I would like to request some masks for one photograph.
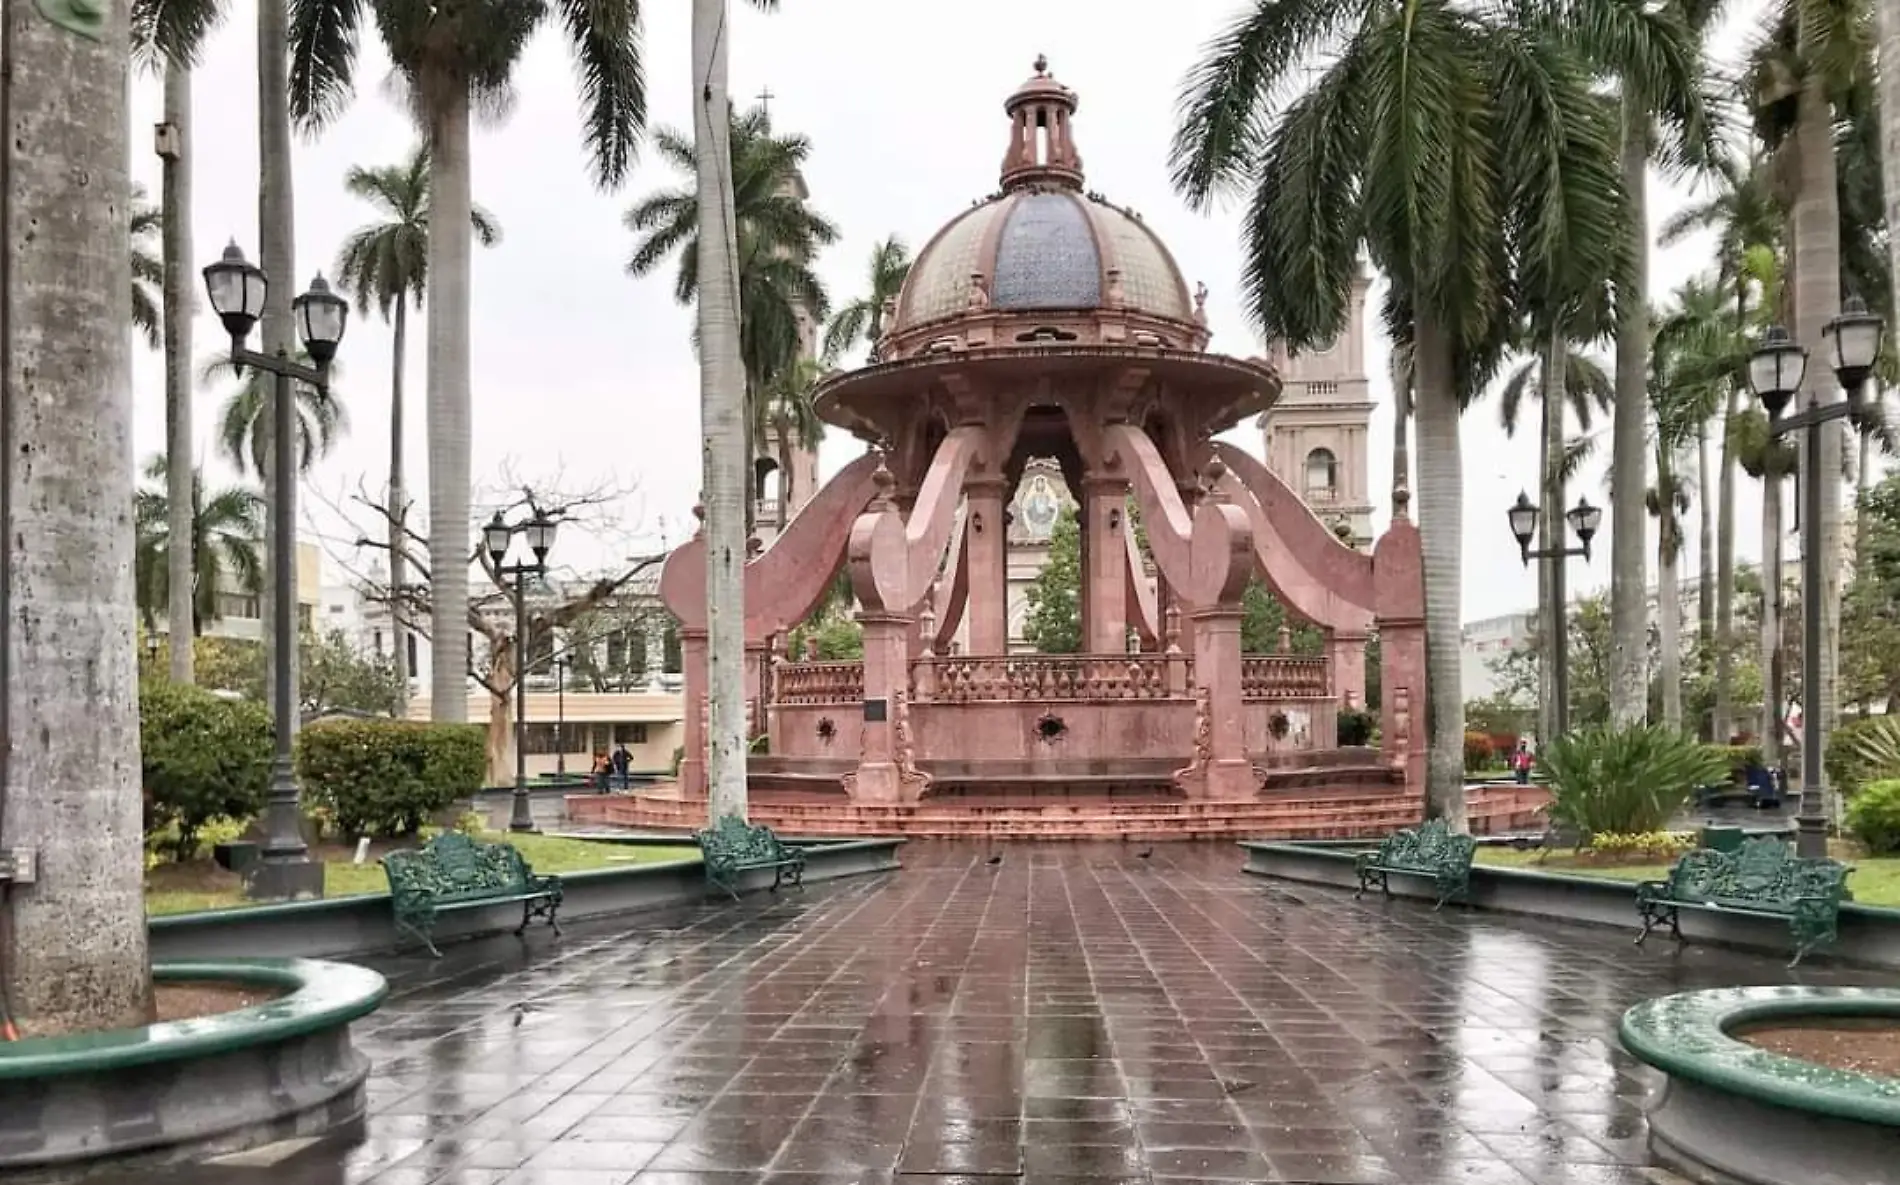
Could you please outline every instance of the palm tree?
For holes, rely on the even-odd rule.
[[[1525,400],[1534,396],[1540,405],[1539,469],[1542,500],[1547,511],[1539,518],[1539,549],[1550,553],[1560,544],[1566,483],[1592,451],[1593,441],[1585,435],[1574,448],[1566,445],[1565,406],[1588,434],[1594,412],[1608,412],[1613,400],[1613,383],[1594,359],[1571,349],[1571,339],[1560,329],[1546,336],[1534,356],[1511,373],[1500,393],[1500,420],[1509,438],[1515,435]],[[1555,674],[1567,607],[1557,601],[1549,562],[1537,564],[1542,652],[1539,663],[1540,703],[1539,737],[1548,741],[1559,734]]]
[[[130,1028],[150,1022],[152,1001],[143,877],[132,534],[127,519],[133,476],[126,459],[133,418],[129,333],[127,19],[121,6],[51,5],[38,12],[9,10],[0,96],[9,135],[6,188],[9,237],[1,298],[11,350],[6,376],[8,605],[6,843],[38,854],[39,883],[0,902],[0,981],[11,1016],[0,1027],[34,1036]]]
[[[741,349],[749,391],[753,399],[804,351],[800,316],[822,323],[829,314],[828,296],[812,265],[820,248],[837,241],[837,227],[806,204],[801,170],[812,149],[807,136],[774,134],[765,108],[757,107],[731,117],[733,208],[738,266]],[[698,213],[694,186],[684,185],[647,196],[628,211],[624,222],[638,237],[626,270],[635,277],[651,274],[675,252],[679,253],[673,294],[681,304],[693,303],[700,281],[697,265]],[[694,165],[694,143],[675,129],[656,129],[652,140],[661,158],[690,178]]]
[[[1730,429],[1744,399],[1750,398],[1745,376],[1746,336],[1754,325],[1756,309],[1771,302],[1754,300],[1764,279],[1779,273],[1774,263],[1783,217],[1771,190],[1766,163],[1758,150],[1751,150],[1745,159],[1729,154],[1717,161],[1715,189],[1709,196],[1685,208],[1663,224],[1658,241],[1667,247],[1700,230],[1717,232],[1717,279],[1733,293],[1733,306],[1728,317],[1728,342],[1720,343],[1718,335],[1699,335],[1697,341],[1716,347],[1717,354],[1690,364],[1711,375],[1727,374],[1728,384],[1719,423],[1721,459],[1716,497],[1718,520],[1715,545],[1715,594],[1713,636],[1715,696],[1711,736],[1720,743],[1731,737],[1734,654],[1735,533],[1736,529],[1734,436]]]
[[[893,235],[875,245],[871,254],[866,294],[838,308],[826,330],[822,355],[828,361],[835,361],[862,339],[874,361],[877,342],[881,336],[885,306],[899,295],[912,261],[908,248],[902,239]]]
[[[1878,73],[1879,92],[1876,103],[1881,122],[1881,142],[1890,145],[1900,138],[1900,10],[1890,4],[1874,4],[1879,40],[1878,61],[1883,67]],[[1882,153],[1885,222],[1888,229],[1889,273],[1895,283],[1900,283],[1900,151]],[[1895,296],[1894,305],[1900,310],[1900,296]]]
[[[1612,427],[1612,465],[1619,485],[1611,494],[1611,660],[1610,705],[1612,721],[1620,725],[1641,721],[1647,714],[1647,635],[1644,493],[1647,488],[1647,398],[1650,373],[1650,321],[1647,297],[1651,235],[1646,194],[1649,165],[1659,149],[1667,164],[1701,163],[1714,157],[1712,125],[1704,104],[1700,41],[1717,14],[1714,0],[1670,0],[1648,8],[1656,37],[1642,44],[1605,37],[1592,47],[1594,64],[1618,82],[1621,111],[1620,170],[1630,209],[1622,231],[1630,265],[1622,289],[1635,297],[1617,302],[1615,414]]]
[[[172,638],[198,637],[206,623],[222,619],[219,593],[235,591],[257,597],[262,592],[263,568],[261,545],[266,506],[261,493],[246,486],[231,486],[207,494],[201,469],[190,471],[191,495],[186,506],[190,545],[184,549],[193,555],[194,586],[185,590],[193,610],[187,631]],[[169,604],[171,541],[174,537],[169,499],[168,459],[161,454],[148,461],[143,475],[158,486],[140,490],[134,495],[135,573],[138,609],[146,630],[155,630],[157,614]]]
[[[163,281],[163,264],[159,255],[154,253],[154,240],[161,238],[162,216],[159,208],[150,204],[143,186],[134,184],[132,188],[132,204],[129,222],[131,315],[133,328],[142,336],[148,348],[157,349],[162,346],[162,298],[157,290]]]
[[[1626,203],[1617,175],[1615,116],[1593,92],[1592,66],[1572,50],[1595,39],[1639,46],[1670,34],[1650,13],[1614,3],[1550,9],[1514,24],[1499,10],[1470,10],[1443,0],[1286,4],[1257,0],[1211,45],[1189,79],[1173,151],[1174,184],[1197,206],[1245,183],[1254,189],[1243,232],[1242,273],[1247,310],[1258,328],[1298,349],[1328,339],[1340,328],[1362,248],[1391,279],[1385,319],[1410,351],[1414,376],[1420,524],[1424,543],[1429,741],[1428,808],[1463,829],[1461,630],[1462,465],[1458,439],[1459,412],[1497,362],[1513,330],[1508,312],[1515,292],[1535,292],[1545,309],[1563,308],[1619,273]],[[1280,110],[1273,101],[1299,88],[1295,70],[1324,51],[1329,66]]]
[[[359,312],[366,314],[373,305],[387,323],[393,320],[393,350],[390,413],[390,465],[385,513],[388,521],[390,588],[403,589],[406,575],[404,535],[407,508],[404,459],[404,383],[408,306],[421,307],[427,284],[429,221],[429,152],[426,144],[417,146],[404,164],[367,169],[354,166],[345,177],[345,189],[376,207],[384,220],[361,227],[346,240],[334,269],[345,292],[354,292]],[[400,612],[392,612],[393,652],[397,657],[404,706],[408,696],[408,627]],[[498,222],[485,210],[471,204],[471,228],[476,242],[492,247],[501,237]]]
[[[629,170],[645,120],[646,97],[640,59],[639,5],[633,0],[475,0],[451,6],[418,6],[405,0],[290,0],[290,111],[306,126],[320,126],[340,111],[353,89],[360,30],[366,18],[373,22],[406,89],[430,150],[429,210],[443,232],[428,236],[428,275],[433,291],[428,307],[427,381],[432,629],[437,653],[460,654],[468,637],[471,538],[470,276],[474,215],[471,188],[470,127],[473,109],[505,100],[528,41],[546,23],[558,24],[571,44],[584,111],[583,132],[597,183],[615,187]],[[467,714],[466,674],[457,661],[434,664],[430,712],[437,721],[463,722]]]
[[[269,473],[271,408],[275,377],[252,368],[244,373],[239,385],[227,397],[218,421],[218,449],[221,455],[240,471],[266,480]],[[307,474],[317,459],[328,454],[339,436],[347,430],[347,415],[331,384],[322,390],[299,382],[292,384],[299,422],[296,427],[298,443],[297,473]],[[231,373],[230,361],[218,358],[205,366],[201,376],[208,382]],[[314,365],[301,349],[294,356],[304,366]],[[334,364],[329,368],[333,381],[337,371]]]

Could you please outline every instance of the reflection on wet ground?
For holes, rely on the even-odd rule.
[[[1640,1103],[1650,1078],[1615,1045],[1615,1018],[1635,999],[1690,987],[1788,980],[1779,960],[1705,947],[1634,949],[1626,932],[1371,900],[1244,877],[1232,844],[1158,846],[1146,860],[1132,846],[911,844],[901,873],[819,887],[807,893],[573,927],[563,941],[499,939],[451,948],[446,959],[383,959],[394,994],[357,1037],[375,1063],[366,1135],[355,1145],[268,1149],[247,1166],[196,1167],[184,1179],[218,1185],[836,1185],[878,1182],[1308,1182],[1329,1185],[1646,1185],[1675,1179],[1648,1167]],[[1881,975],[1818,965],[1792,974],[1802,982],[1877,982]]]

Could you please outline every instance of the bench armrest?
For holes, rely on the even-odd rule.
[[[1665,880],[1643,880],[1636,883],[1636,895],[1638,902],[1661,900],[1668,899],[1671,881]]]

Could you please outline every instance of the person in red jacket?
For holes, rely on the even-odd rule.
[[[1525,785],[1529,783],[1530,775],[1534,762],[1527,740],[1520,739],[1518,747],[1511,755],[1510,762],[1518,784]]]

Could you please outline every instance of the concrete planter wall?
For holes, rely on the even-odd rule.
[[[221,958],[234,955],[296,957],[356,957],[410,946],[395,930],[387,893],[157,917],[149,923],[153,960]],[[697,858],[561,875],[565,895],[560,917],[565,921],[696,903],[706,898],[703,867]],[[867,840],[816,844],[808,849],[805,882],[811,883],[898,868],[898,839]],[[521,922],[519,904],[442,914],[435,931],[436,943],[512,930]],[[760,891],[772,884],[771,872],[754,872],[742,878],[743,891]],[[542,941],[539,926],[527,936],[527,941]]]
[[[1634,882],[1473,864],[1471,872],[1469,903],[1476,908],[1625,928],[1634,936],[1638,929]],[[1322,843],[1246,843],[1240,845],[1246,853],[1245,872],[1289,881],[1357,889],[1353,855],[1374,846],[1364,842]],[[1900,910],[1849,903],[1840,912],[1838,941],[1816,949],[1816,955],[1900,969]],[[1793,950],[1786,924],[1766,918],[1685,911],[1680,922],[1685,937],[1692,942],[1716,943],[1786,956]],[[1394,896],[1430,902],[1433,898],[1427,880],[1396,875],[1390,879]],[[1675,943],[1666,935],[1652,935],[1641,957],[1664,957]]]
[[[1848,1017],[1880,1017],[1900,1023],[1900,990],[1788,987],[1728,988],[1684,993],[1646,1001],[1625,1012],[1619,1036],[1632,1054],[1666,1074],[1665,1086],[1651,1098],[1648,1113],[1651,1150],[1660,1162],[1696,1181],[1714,1185],[1859,1185],[1892,1180],[1900,1160],[1900,1080],[1848,1071],[1790,1058],[1745,1043],[1730,1034],[1744,1027]]]
[[[368,1061],[350,1044],[349,1023],[377,1008],[388,990],[382,976],[359,967],[301,959],[180,962],[154,965],[156,981],[235,982],[280,988],[287,994],[261,1005],[208,1017],[118,1031],[0,1044],[0,1177],[10,1181],[67,1180],[93,1161],[146,1167],[226,1153],[288,1138],[314,1135],[356,1123],[363,1116]]]

